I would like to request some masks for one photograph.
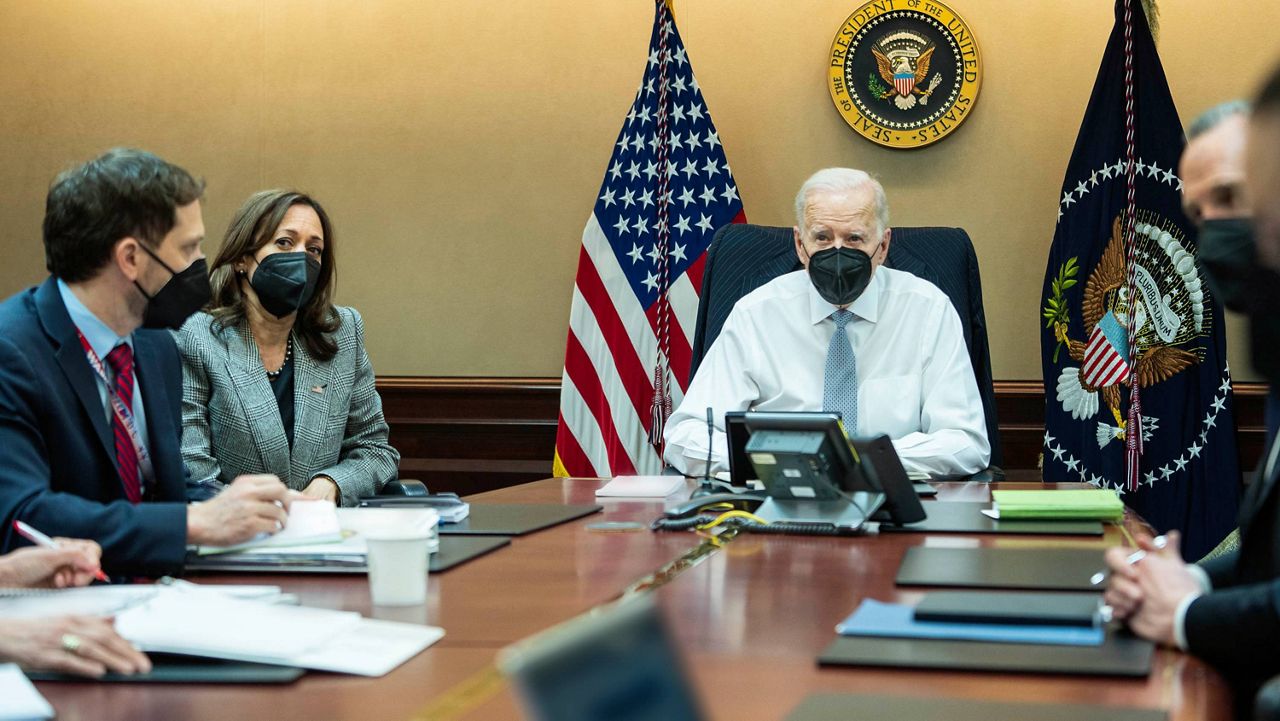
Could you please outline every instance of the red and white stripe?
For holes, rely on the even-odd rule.
[[[660,473],[662,465],[657,451],[647,440],[653,390],[652,369],[659,359],[657,327],[659,320],[656,306],[643,308],[626,278],[594,213],[584,230],[583,243],[570,315],[570,327],[561,401],[561,425],[557,440],[557,450],[565,470],[571,475],[605,477],[613,475]],[[703,263],[701,259],[687,272],[673,279],[670,294],[671,393],[673,406],[678,407],[686,387]]]
[[[1085,383],[1096,388],[1101,388],[1116,384],[1128,375],[1130,369],[1128,364],[1107,338],[1100,327],[1095,327],[1086,346],[1082,375]]]

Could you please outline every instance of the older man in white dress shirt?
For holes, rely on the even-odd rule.
[[[803,184],[796,198],[795,248],[804,269],[777,278],[738,300],[667,427],[665,460],[689,476],[703,474],[708,456],[707,408],[711,408],[715,421],[711,453],[711,472],[726,469],[728,456],[723,420],[726,411],[840,411],[849,434],[858,436],[889,435],[906,469],[941,479],[985,470],[991,457],[984,412],[956,311],[945,294],[926,280],[882,266],[890,245],[889,210],[882,185],[865,172],[841,167],[818,171]]]

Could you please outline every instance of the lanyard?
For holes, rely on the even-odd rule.
[[[104,382],[114,415],[126,432],[134,448],[142,478],[140,483],[145,487],[154,477],[154,472],[148,451],[142,441],[133,415],[128,406],[118,395],[113,384],[108,377],[102,362],[85,337],[77,327],[77,333],[90,365],[100,380]]]

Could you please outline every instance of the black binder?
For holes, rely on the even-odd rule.
[[[881,524],[881,532],[1012,534],[1065,535],[1081,535],[1102,536],[1103,525],[1097,521],[1020,520],[995,520],[980,512],[991,505],[986,502],[968,502],[934,501],[923,505],[927,516],[923,521],[902,525]]]
[[[950,721],[989,721],[1014,718],[1020,721],[1078,721],[1085,718],[1091,721],[1167,721],[1168,713],[1162,710],[1096,706],[1083,704],[1050,704],[983,701],[943,697],[901,697],[866,694],[841,694],[830,693],[810,695],[786,717],[786,721],[845,721],[856,718],[862,721],[901,721],[923,719],[946,719]]]
[[[919,621],[1017,625],[1092,626],[1099,620],[1102,597],[1100,593],[939,591],[925,594],[914,610],[914,618]]]
[[[1043,590],[1094,591],[1100,590],[1091,583],[1092,576],[1104,567],[1104,551],[1099,549],[1053,548],[942,548],[916,546],[907,550],[896,577],[896,584],[902,585]]]
[[[109,673],[91,682],[151,683],[255,684],[285,684],[294,682],[306,672],[303,668],[225,660],[164,653],[148,653],[153,666],[151,673],[128,675]],[[26,674],[33,681],[57,681],[86,682],[84,677],[46,671],[31,671]]]
[[[603,506],[595,505],[532,504],[502,504],[472,503],[469,517],[457,523],[440,523],[439,528],[440,535],[495,535],[520,536],[557,525],[601,511]]]
[[[817,661],[824,666],[852,666],[1027,673],[1133,677],[1145,677],[1150,673],[1154,644],[1124,632],[1110,632],[1102,645],[1092,646],[992,643],[969,641],[906,639],[840,636],[825,649]]]

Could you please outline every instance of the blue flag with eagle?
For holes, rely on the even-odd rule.
[[[1182,213],[1177,165],[1185,139],[1146,18],[1138,0],[1116,0],[1116,18],[1066,173],[1042,294],[1042,361],[1046,392],[1046,430],[1043,449],[1044,481],[1081,481],[1118,490],[1126,503],[1159,531],[1181,530],[1184,556],[1195,560],[1211,549],[1234,528],[1238,504],[1239,472],[1221,306],[1209,293],[1195,261],[1195,229]]]

